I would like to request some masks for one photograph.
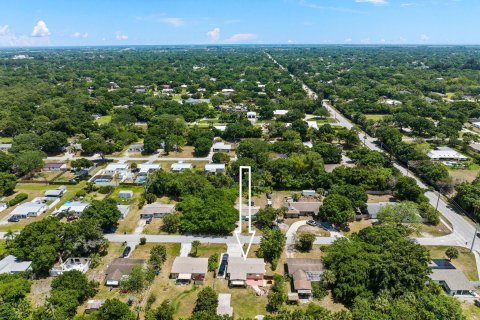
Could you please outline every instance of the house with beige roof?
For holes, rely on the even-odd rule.
[[[208,258],[204,258],[182,257],[178,256],[180,257],[176,257],[173,263],[170,275],[171,278],[175,279],[177,284],[188,284],[193,281],[195,285],[196,284],[203,284],[208,270]]]
[[[292,280],[292,294],[289,295],[290,300],[306,299],[310,299],[312,295],[312,287],[311,283],[320,281],[324,268],[323,262],[319,259],[293,258],[287,258],[287,266],[288,274]]]
[[[153,203],[144,205],[140,213],[140,218],[143,219],[156,218],[160,218],[164,217],[164,216],[175,212],[175,205],[173,204],[164,204],[159,202],[155,202]]]
[[[107,267],[105,281],[106,286],[110,286],[114,287],[119,286],[121,280],[129,276],[130,273],[135,265],[145,265],[145,260],[141,259],[117,258]]]
[[[228,279],[230,287],[237,287],[239,286],[244,287],[247,285],[253,285],[262,286],[264,285],[265,263],[263,259],[257,258],[249,258],[245,259],[242,257],[229,257],[228,262],[226,277]]]
[[[314,216],[318,215],[321,204],[321,202],[317,201],[308,201],[310,202],[302,201],[296,202],[290,201],[286,201],[285,205],[286,209],[285,216],[287,218],[297,218],[301,216]]]

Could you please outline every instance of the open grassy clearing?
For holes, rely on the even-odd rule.
[[[96,119],[95,120],[96,123],[100,125],[110,123],[112,119],[112,116],[110,115],[104,115],[106,116],[102,116]]]
[[[465,273],[467,278],[472,281],[479,281],[478,275],[477,268],[474,255],[468,249],[461,247],[457,247],[460,253],[457,259],[452,260],[452,264],[460,270]],[[445,246],[428,246],[426,247],[430,252],[431,258],[442,258],[447,259],[445,254],[445,250],[449,247]]]
[[[435,237],[444,236],[450,234],[451,232],[444,224],[440,222],[439,225],[436,226],[424,224],[420,224],[420,228],[419,230],[420,236],[431,236]]]
[[[363,219],[361,220],[360,220],[349,223],[349,231],[345,232],[346,235],[350,235],[353,233],[355,233],[365,228],[372,226],[374,220],[368,219]]]

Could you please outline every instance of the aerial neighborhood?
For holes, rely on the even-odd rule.
[[[480,214],[480,55],[477,47],[448,47],[257,46],[102,47],[0,50],[0,113],[0,319],[108,320],[161,319],[320,319],[324,320],[403,319],[479,319],[480,233],[476,227]]]

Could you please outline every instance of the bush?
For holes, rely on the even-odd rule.
[[[213,253],[208,259],[208,267],[209,271],[215,271],[218,265],[219,259],[219,254],[217,253]]]
[[[312,250],[313,244],[316,238],[317,237],[313,234],[309,233],[303,233],[298,236],[298,237],[295,245],[297,249],[303,252],[308,252]]]
[[[80,190],[76,192],[76,197],[85,197],[87,193],[86,192],[85,190]]]
[[[140,240],[140,245],[145,245],[147,241],[146,237],[141,237]]]
[[[105,186],[101,186],[98,190],[99,193],[104,194],[109,194],[109,193],[113,192],[114,188],[113,186],[107,185]]]
[[[145,310],[146,311],[150,310],[152,305],[153,305],[154,302],[155,304],[156,299],[156,295],[153,293],[151,293],[148,298],[146,303]]]
[[[151,193],[149,193],[145,195],[145,199],[148,204],[154,203],[157,199],[156,195]]]
[[[19,193],[12,199],[7,202],[8,206],[10,207],[15,205],[27,199],[28,198],[28,194],[24,193]]]

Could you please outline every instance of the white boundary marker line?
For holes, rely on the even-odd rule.
[[[239,207],[239,224],[238,228],[234,232],[238,243],[240,247],[243,257],[246,260],[253,241],[255,234],[255,230],[252,231],[251,199],[252,198],[251,191],[252,186],[251,171],[251,166],[240,166],[239,171],[239,204],[238,209]],[[240,241],[240,237],[242,230],[242,225],[243,193],[243,173],[245,169],[248,174],[248,231],[251,236],[246,252],[243,249],[243,245],[241,239]]]

